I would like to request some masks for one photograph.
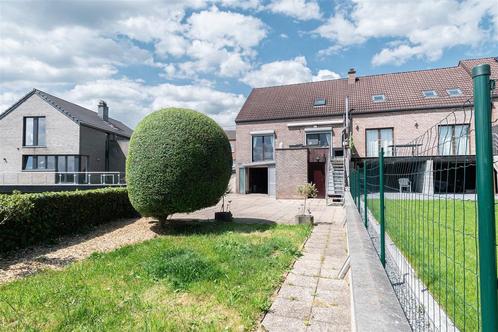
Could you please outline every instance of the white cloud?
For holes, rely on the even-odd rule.
[[[290,60],[277,61],[265,64],[264,64],[258,69],[250,72],[241,80],[245,83],[252,87],[260,87],[287,84],[306,82],[311,80],[312,76],[311,70],[307,67],[307,63],[304,55]]]
[[[320,8],[316,0],[274,0],[266,7],[271,11],[275,13],[283,14],[301,20],[320,19],[321,15]]]
[[[317,75],[313,75],[312,80],[313,81],[317,81],[330,80],[339,79],[340,77],[341,76],[337,73],[326,69],[323,69],[318,71]]]
[[[448,0],[434,1],[430,0],[410,1],[384,0],[375,1],[365,0],[352,0],[350,6],[337,8],[336,13],[314,32],[332,41],[333,45],[329,48],[322,51],[322,55],[330,54],[340,48],[363,43],[372,38],[390,38],[398,45],[385,47],[374,56],[372,60],[373,65],[392,64],[401,64],[414,57],[438,60],[446,49],[460,45],[475,47],[488,39],[498,35],[498,12],[495,0]],[[491,22],[495,22],[488,30],[480,24],[488,14],[491,18]]]
[[[208,86],[198,85],[176,85],[167,83],[154,85],[147,85],[140,81],[127,79],[115,80],[103,80],[77,85],[69,91],[61,92],[61,96],[95,111],[99,99],[105,99],[110,109],[110,116],[120,119],[129,125],[134,127],[144,116],[153,111],[166,107],[190,108],[201,112],[211,117],[223,127],[233,127],[235,118],[245,99],[243,95],[228,93],[216,90]]]

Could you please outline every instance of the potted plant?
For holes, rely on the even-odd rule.
[[[307,199],[316,197],[318,192],[315,184],[311,183],[306,183],[297,187],[297,191],[300,196],[303,197],[304,201],[302,207],[301,214],[296,216],[296,222],[299,224],[311,224],[314,222],[314,218],[309,208],[307,210]]]
[[[222,200],[221,211],[217,212],[215,212],[215,220],[220,221],[231,221],[233,220],[233,216],[229,209],[231,201],[232,200],[226,200],[226,196],[231,192],[230,187],[227,187],[222,197]]]

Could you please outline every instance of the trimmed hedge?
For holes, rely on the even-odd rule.
[[[231,175],[232,165],[231,149],[227,136],[223,130],[216,122],[205,115],[195,111],[186,109],[169,108],[157,111],[144,118],[137,126],[131,138],[126,167],[128,192],[132,205],[144,216],[151,216],[163,220],[169,215],[176,213],[190,212],[216,204],[225,192]]]
[[[20,248],[54,239],[62,235],[69,234],[85,230],[93,226],[121,218],[133,217],[138,215],[129,202],[127,190],[123,188],[107,188],[95,190],[66,192],[54,192],[27,194],[0,195],[0,252]]]

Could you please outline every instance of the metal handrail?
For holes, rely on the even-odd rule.
[[[99,186],[103,185],[110,186],[120,186],[125,185],[125,177],[123,172],[97,172],[93,171],[85,172],[69,172],[47,171],[26,171],[22,172],[0,172],[0,185],[52,185],[61,186],[68,185]]]

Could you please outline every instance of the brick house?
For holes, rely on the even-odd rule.
[[[25,191],[25,186],[36,185],[36,186],[70,184],[78,185],[82,184],[111,183],[115,184],[124,180],[125,164],[129,140],[133,131],[121,122],[109,117],[109,109],[106,103],[101,101],[98,106],[98,113],[36,89],[34,89],[0,115],[0,185]],[[91,172],[99,172],[92,176]]]
[[[237,182],[237,193],[262,193],[279,198],[297,198],[296,187],[305,182],[316,183],[320,197],[327,197],[341,201],[343,187],[347,177],[349,165],[365,158],[378,157],[379,148],[383,146],[387,158],[402,155],[401,150],[407,150],[408,144],[449,115],[453,115],[453,122],[436,129],[440,148],[423,161],[422,165],[428,169],[436,168],[438,158],[463,154],[474,155],[474,147],[471,135],[457,135],[472,132],[474,125],[470,114],[473,93],[471,71],[476,64],[485,63],[491,65],[492,79],[498,79],[498,58],[484,58],[480,59],[463,60],[453,67],[365,76],[357,76],[354,69],[349,70],[347,78],[332,80],[253,89],[236,118]],[[436,190],[433,182],[426,179],[413,179],[414,190],[429,192]],[[463,151],[453,148],[456,135],[465,143],[469,150]],[[497,119],[498,94],[495,89],[494,98],[493,119]],[[442,136],[449,137],[446,142]]]

